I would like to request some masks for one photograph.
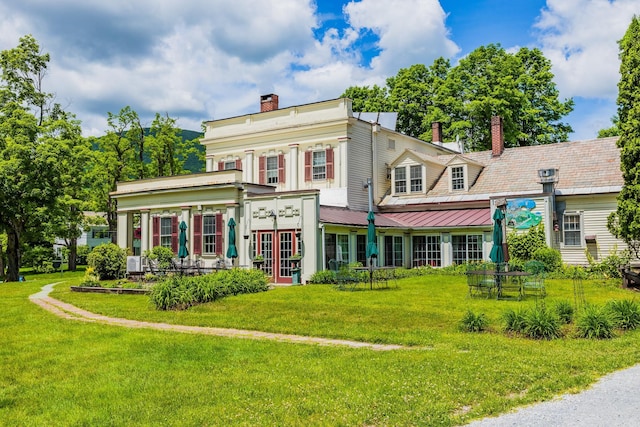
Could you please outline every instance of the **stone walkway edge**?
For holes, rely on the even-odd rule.
[[[305,336],[228,328],[189,326],[163,323],[139,321],[105,316],[90,312],[48,296],[54,286],[63,282],[58,282],[43,286],[41,291],[28,297],[31,301],[46,310],[64,319],[91,322],[135,328],[162,330],[177,332],[199,334],[223,337],[279,341],[284,342],[310,344],[329,346],[344,346],[354,348],[365,348],[378,351],[417,349],[424,349],[417,347],[410,347],[392,344],[380,344],[346,340]]]

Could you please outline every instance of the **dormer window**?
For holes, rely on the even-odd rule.
[[[410,167],[410,178],[411,192],[422,192],[422,165],[414,165]]]
[[[406,172],[406,167],[396,167],[394,172],[395,184],[395,193],[407,193]]]
[[[451,168],[451,186],[452,190],[465,190],[464,167],[462,166],[455,166]]]

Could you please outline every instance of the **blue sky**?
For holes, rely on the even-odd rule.
[[[283,107],[338,97],[348,86],[382,84],[400,69],[418,63],[429,65],[441,55],[454,63],[479,46],[499,42],[507,51],[525,46],[540,48],[552,62],[555,80],[562,97],[574,97],[576,109],[566,120],[575,128],[570,140],[594,138],[599,129],[610,126],[610,118],[615,114],[619,63],[617,41],[622,37],[634,13],[640,14],[640,0],[368,0],[350,1],[328,0],[135,0],[113,0],[108,2],[95,0],[0,0],[0,50],[15,47],[21,35],[32,34],[52,57],[44,89],[56,94],[56,101],[78,116],[87,135],[105,134],[107,112],[117,112],[126,105],[138,112],[147,126],[157,112],[178,118],[179,127],[198,130],[202,121],[256,112],[260,94],[277,93]]]

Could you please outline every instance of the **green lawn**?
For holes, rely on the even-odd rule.
[[[329,286],[312,285],[274,289],[265,293],[237,296],[181,312],[159,312],[152,308],[145,296],[70,293],[67,286],[79,282],[80,274],[29,276],[27,283],[0,283],[0,425],[458,425],[479,417],[501,413],[516,406],[583,389],[604,374],[640,361],[640,332],[626,333],[606,342],[568,338],[544,342],[508,337],[501,332],[500,317],[506,308],[523,307],[535,301],[500,301],[468,298],[464,277],[430,276],[400,281],[397,289],[340,293]],[[118,317],[192,325],[232,327],[415,346],[412,350],[380,351],[205,336],[118,327],[60,319],[27,300],[44,284],[64,280],[51,295],[92,311]],[[634,298],[635,293],[595,282],[584,282],[586,301],[600,304],[612,299]],[[457,332],[457,323],[467,309],[486,313],[493,329],[491,333],[471,334]],[[573,301],[572,281],[547,281],[548,305],[559,299]]]

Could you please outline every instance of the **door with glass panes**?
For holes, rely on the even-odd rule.
[[[263,256],[264,262],[261,267],[266,274],[271,277],[274,283],[292,283],[292,269],[290,258],[297,252],[297,244],[294,230],[284,230],[280,231],[258,231],[253,234],[254,244],[254,256],[259,254]]]

